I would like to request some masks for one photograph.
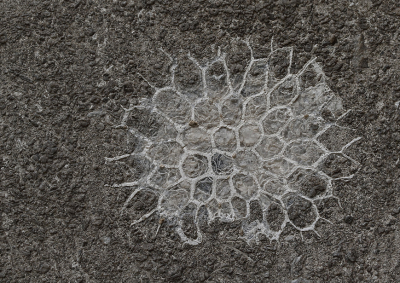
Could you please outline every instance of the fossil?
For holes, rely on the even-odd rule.
[[[300,231],[315,231],[315,225],[321,217],[315,204],[317,200],[333,197],[332,181],[341,178],[351,178],[356,171],[346,170],[338,176],[334,170],[324,170],[323,164],[337,160],[345,166],[357,169],[358,163],[343,152],[359,138],[355,138],[336,151],[331,151],[318,140],[331,127],[341,128],[337,122],[347,113],[343,108],[341,99],[335,95],[326,84],[326,78],[315,58],[307,62],[299,72],[292,74],[291,69],[293,49],[285,47],[272,50],[267,58],[254,58],[252,48],[247,40],[245,43],[250,51],[251,59],[242,73],[232,73],[227,64],[227,54],[220,51],[214,60],[202,65],[188,54],[187,59],[193,64],[184,66],[182,74],[188,73],[188,77],[177,79],[176,74],[182,66],[170,56],[172,63],[170,84],[160,88],[153,86],[154,92],[152,98],[127,108],[118,127],[126,129],[144,144],[140,152],[110,158],[106,158],[107,162],[116,162],[134,156],[151,164],[145,174],[129,182],[110,185],[116,187],[132,187],[132,193],[125,203],[124,209],[138,192],[143,190],[150,191],[158,197],[157,206],[134,223],[140,222],[154,213],[172,223],[183,241],[194,246],[204,239],[197,220],[206,217],[209,223],[217,219],[226,222],[241,221],[244,239],[249,242],[256,240],[261,233],[271,239],[278,239],[285,226],[290,223]],[[197,238],[189,238],[182,229],[182,214],[190,206],[197,229]],[[250,205],[251,201],[258,201],[264,218],[250,221]],[[279,225],[268,222],[273,218],[270,214],[278,209],[284,214]],[[153,121],[153,126],[137,125]]]

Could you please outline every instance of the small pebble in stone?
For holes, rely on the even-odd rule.
[[[110,243],[111,239],[110,237],[105,236],[103,237],[102,238],[102,242],[106,245],[108,245]]]
[[[105,125],[103,123],[100,123],[96,124],[96,129],[100,131],[103,131],[105,129]]]
[[[127,99],[123,98],[120,100],[120,104],[122,105],[126,105],[128,103]]]
[[[350,224],[354,221],[354,217],[350,215],[348,215],[344,218],[344,222],[348,224]]]
[[[198,123],[195,121],[190,121],[189,124],[189,126],[194,127],[198,127]]]

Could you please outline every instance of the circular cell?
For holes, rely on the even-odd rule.
[[[214,139],[216,147],[221,150],[231,152],[235,150],[237,145],[236,138],[234,131],[228,128],[224,127],[223,127],[219,129],[214,133]]]
[[[187,157],[184,161],[182,165],[182,168],[186,176],[190,178],[195,178],[203,174],[207,171],[208,167],[208,161],[207,157],[197,154],[193,155],[191,155]]]
[[[232,172],[233,168],[233,162],[232,158],[222,154],[217,153],[212,156],[211,161],[212,168],[214,173],[221,175],[229,174]]]

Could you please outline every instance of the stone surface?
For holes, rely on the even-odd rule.
[[[5,0],[0,3],[0,231],[0,282],[398,282],[400,278],[398,227],[399,189],[399,45],[398,41],[399,13],[398,1],[153,1],[15,1]],[[284,144],[281,152],[267,160],[259,161],[252,174],[260,187],[255,199],[249,201],[238,196],[231,177],[240,173],[235,160],[242,150],[239,138],[239,127],[251,121],[257,121],[264,136],[279,138]],[[208,157],[207,172],[196,178],[183,178],[182,164],[186,157],[195,153]],[[224,153],[211,140],[218,128],[233,126],[235,145]],[[223,163],[213,168],[212,158],[217,153],[234,159],[232,174],[217,174]],[[274,180],[283,181],[284,193],[270,194],[263,189]],[[197,181],[213,177],[212,189],[202,188],[197,201],[195,197]],[[307,152],[307,158],[296,158],[309,141],[318,148]],[[322,119],[316,132],[309,125],[314,118]],[[246,148],[260,158],[256,144]],[[198,131],[186,137],[183,133],[189,127]],[[321,160],[311,164],[314,150]],[[292,138],[302,145],[294,151]],[[304,178],[291,179],[305,169]],[[178,147],[163,146],[178,141]]]

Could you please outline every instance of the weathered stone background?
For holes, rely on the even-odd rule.
[[[400,110],[396,104],[400,99],[399,69],[400,57],[400,4],[397,0],[357,1],[167,1],[163,0],[133,1],[19,1],[3,0],[0,4],[0,206],[1,213],[0,242],[0,282],[398,282],[400,278],[399,188],[400,158]],[[354,129],[356,134],[362,138],[351,152],[363,166],[353,179],[335,184],[335,194],[340,200],[331,199],[319,205],[322,215],[334,224],[321,221],[317,230],[321,237],[312,232],[300,234],[289,227],[279,242],[263,242],[255,247],[233,238],[239,226],[234,224],[203,226],[207,239],[197,246],[182,245],[173,229],[162,223],[157,234],[158,221],[157,216],[137,226],[129,226],[136,214],[120,214],[120,209],[131,190],[111,189],[103,185],[127,180],[133,175],[120,167],[106,166],[104,158],[132,151],[136,143],[126,143],[126,131],[111,128],[120,118],[123,111],[121,105],[152,94],[150,87],[138,76],[138,72],[160,86],[167,82],[169,61],[159,47],[178,58],[183,50],[200,59],[213,57],[212,46],[230,49],[231,38],[249,38],[259,54],[268,54],[271,41],[278,46],[294,46],[294,72],[313,56],[317,57],[329,79],[330,88],[343,99],[345,108],[353,110],[343,124]],[[151,207],[154,200],[143,194],[131,210],[138,213]],[[231,59],[236,69],[241,70],[247,54],[238,52]],[[141,168],[133,164],[127,164],[139,175]]]

